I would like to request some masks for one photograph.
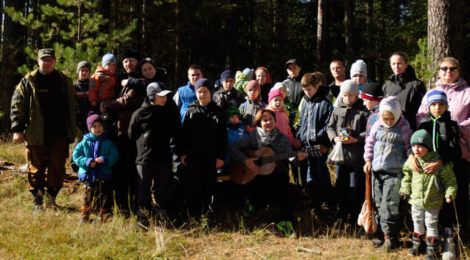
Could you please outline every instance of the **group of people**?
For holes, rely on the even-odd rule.
[[[215,83],[204,77],[201,66],[192,64],[188,69],[188,83],[172,93],[165,84],[167,72],[148,57],[142,59],[137,51],[128,48],[121,56],[124,72],[116,76],[117,58],[111,53],[106,53],[91,78],[91,64],[86,61],[78,62],[75,88],[69,77],[55,68],[56,61],[53,49],[41,49],[38,53],[38,68],[24,77],[17,86],[12,99],[11,112],[13,140],[19,143],[26,142],[29,188],[34,197],[35,213],[43,209],[43,196],[47,195],[46,206],[57,207],[55,199],[63,184],[69,143],[74,142],[72,167],[77,170],[84,189],[81,223],[89,222],[94,207],[99,209],[99,220],[106,221],[114,204],[124,216],[135,212],[139,226],[148,228],[152,214],[152,195],[161,211],[182,206],[193,216],[210,215],[213,211],[218,171],[227,173],[236,162],[256,177],[237,187],[241,190],[242,214],[250,218],[267,203],[274,200],[280,205],[278,228],[288,235],[293,234],[293,200],[289,175],[307,191],[311,207],[318,212],[328,211],[344,222],[355,223],[364,199],[365,173],[372,176],[373,197],[379,228],[373,243],[387,251],[397,248],[400,225],[399,205],[401,196],[410,203],[414,227],[412,255],[421,254],[422,244],[426,239],[428,258],[438,257],[439,223],[443,228],[444,256],[455,256],[456,231],[464,232],[468,214],[469,178],[466,170],[470,165],[470,88],[460,76],[460,63],[453,57],[441,59],[436,87],[428,91],[422,81],[418,80],[404,53],[396,52],[391,55],[390,63],[393,73],[384,85],[373,83],[367,76],[367,64],[361,59],[352,64],[348,80],[342,61],[331,61],[330,70],[334,80],[328,86],[324,74],[317,72],[303,74],[296,58],[285,62],[287,80],[273,84],[269,70],[264,67],[240,71],[224,70]],[[275,154],[275,168],[264,174],[260,151],[267,147]],[[333,187],[326,161],[335,163],[336,180]],[[327,157],[331,147],[336,156]]]

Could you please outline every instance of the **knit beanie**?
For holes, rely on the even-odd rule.
[[[362,88],[361,98],[365,100],[376,101],[381,101],[383,98],[384,93],[383,92],[381,87],[376,83],[368,83]]]
[[[102,58],[102,65],[104,65],[109,62],[116,62],[116,57],[110,52],[106,53]]]
[[[260,93],[261,89],[260,84],[259,85],[258,81],[254,80],[250,80],[247,84],[246,89],[245,87],[245,92],[248,92],[248,89],[251,88],[256,88]]]
[[[140,55],[137,50],[129,48],[127,50],[126,48],[122,55],[122,61],[127,58],[136,58],[134,59],[138,60],[140,59]]]
[[[236,115],[240,117],[239,109],[237,107],[234,106],[230,107],[227,111],[227,118],[229,118],[233,116],[234,115]]]
[[[343,82],[342,83],[340,88],[340,92],[343,93],[348,93],[356,95],[359,95],[359,89],[358,85],[355,81],[351,80],[347,80]]]
[[[88,113],[87,122],[87,127],[89,132],[94,122],[102,122],[99,115],[94,112],[95,111],[91,111]]]
[[[263,70],[266,74],[266,80],[265,84],[267,84],[271,82],[271,76],[267,68],[265,67],[259,66],[261,67],[258,67],[255,71],[255,72],[259,70]]]
[[[78,74],[81,68],[86,67],[91,71],[91,65],[88,61],[84,60],[82,61],[80,61],[77,65],[77,72],[76,70],[77,74]]]
[[[146,63],[150,63],[155,69],[156,71],[157,67],[155,61],[151,58],[149,57],[148,57],[141,59],[139,62],[138,66],[138,70],[141,71],[142,66]]]
[[[279,89],[274,89],[276,90],[271,90],[268,95],[268,103],[270,103],[272,99],[279,96],[279,98],[280,96],[283,100],[284,98],[282,91]]]
[[[225,70],[221,73],[220,77],[220,81],[223,82],[227,79],[230,78],[235,79],[235,75],[233,71],[228,69],[226,70]]]
[[[253,79],[254,75],[254,70],[250,68],[246,68],[241,72],[245,75],[251,79]]]
[[[367,66],[365,62],[362,60],[360,59],[356,61],[351,65],[350,73],[350,77],[353,78],[353,76],[358,74],[362,75],[367,78]]]
[[[446,93],[440,90],[433,90],[426,95],[427,101],[427,106],[429,107],[433,102],[440,101],[448,105]]]
[[[392,126],[396,124],[400,118],[402,114],[400,103],[397,97],[395,96],[390,96],[386,98],[385,98],[380,102],[379,106],[379,110],[382,116],[383,111],[387,111],[391,112],[394,116],[394,122]]]
[[[165,96],[170,93],[172,92],[168,90],[167,91],[165,85],[161,82],[153,82],[148,85],[146,90],[148,98],[153,101],[155,96],[156,95],[161,96]]]
[[[429,149],[432,150],[433,145],[432,142],[432,138],[430,134],[424,129],[422,129],[413,133],[413,134],[410,141],[411,145],[415,144],[419,144],[424,146]]]
[[[194,86],[194,91],[197,92],[198,88],[203,87],[209,88],[208,89],[211,93],[213,89],[213,86],[209,80],[205,78],[201,78],[197,80]]]

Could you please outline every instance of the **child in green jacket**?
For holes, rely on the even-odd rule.
[[[419,250],[422,239],[426,231],[427,258],[437,258],[438,251],[437,242],[439,241],[438,224],[439,212],[444,202],[444,197],[447,203],[451,203],[456,196],[457,189],[456,178],[452,169],[448,164],[441,165],[433,174],[426,174],[422,169],[429,163],[439,160],[439,155],[432,150],[432,139],[430,135],[426,130],[422,129],[417,131],[412,135],[411,140],[412,149],[421,170],[418,172],[412,170],[408,159],[403,168],[404,178],[402,179],[400,193],[403,197],[409,197],[409,202],[411,205],[412,216],[414,229],[413,236],[413,247],[409,252],[410,256],[419,254]]]

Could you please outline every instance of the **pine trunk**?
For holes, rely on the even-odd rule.
[[[325,8],[326,0],[318,0],[318,4],[317,23],[317,37],[316,56],[317,62],[321,63],[323,59],[322,52],[323,54],[324,31],[323,33],[324,28],[323,23],[324,25],[325,15],[326,15]]]
[[[353,49],[352,43],[353,41],[352,25],[353,25],[352,19],[353,15],[353,2],[350,0],[346,0],[344,1],[345,7],[344,14],[345,36],[345,44],[346,52],[345,65],[348,66],[351,64],[351,58],[352,60],[354,54]]]

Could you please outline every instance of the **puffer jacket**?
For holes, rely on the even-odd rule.
[[[245,99],[244,94],[238,91],[234,88],[230,90],[224,90],[221,86],[221,88],[214,92],[212,96],[212,101],[218,106],[225,112],[226,111],[233,106],[238,108],[244,101]]]
[[[370,133],[367,137],[364,149],[364,161],[372,161],[372,171],[384,171],[388,173],[399,174],[401,173],[404,162],[406,161],[407,155],[410,151],[410,140],[412,133],[412,131],[407,120],[402,115],[398,122],[391,128],[385,128],[381,117],[380,116],[371,129]]]
[[[359,99],[351,106],[346,105],[341,99],[337,99],[338,105],[333,111],[332,115],[328,123],[327,131],[330,142],[334,145],[334,138],[340,135],[341,129],[350,127],[350,136],[358,139],[358,143],[343,145],[344,159],[344,164],[355,167],[362,167],[364,163],[362,155],[364,152],[364,148],[366,125],[369,114],[367,108],[363,105],[363,101]]]
[[[266,106],[266,105],[263,101],[262,103],[259,97],[257,100],[251,100],[247,97],[245,97],[246,101],[239,106],[239,112],[241,116],[241,118],[244,124],[248,126],[254,127],[254,120],[255,116],[258,111]]]
[[[90,81],[91,81],[89,91],[89,98],[90,102],[95,101],[99,101],[108,100],[112,99],[115,95],[116,87],[116,82],[117,78],[115,73],[113,73],[99,65],[96,69],[95,73],[91,76]]]
[[[327,128],[333,109],[332,105],[327,98],[329,87],[322,85],[314,96],[309,98],[305,95],[299,109],[299,121],[297,129],[297,136],[304,144],[313,145],[320,144],[329,147],[330,143],[327,132]]]
[[[118,160],[119,155],[116,146],[109,140],[105,134],[98,136],[89,133],[84,136],[82,141],[78,143],[73,152],[73,160],[79,168],[78,176],[80,181],[88,181],[93,182],[97,180],[106,181],[110,181],[112,178],[112,167]],[[98,164],[93,168],[89,168],[92,161],[99,157],[103,157],[103,164]]]
[[[451,115],[451,119],[457,122],[460,132],[460,145],[463,159],[470,161],[470,89],[465,80],[459,79],[456,83],[450,84],[443,84],[438,81],[436,83],[436,87],[432,90],[441,90],[446,93],[448,101],[448,109]],[[418,122],[428,114],[427,99],[427,94],[423,99],[417,116]]]
[[[455,199],[457,192],[457,187],[456,178],[454,173],[449,165],[445,164],[440,167],[432,174],[427,174],[423,172],[419,172],[413,171],[408,159],[403,168],[404,176],[401,183],[400,193],[409,196],[409,203],[426,209],[430,209],[439,210],[442,206],[444,202],[444,198],[448,198]],[[435,151],[430,151],[422,158],[416,157],[421,167],[427,163],[439,160],[439,156]]]
[[[384,93],[384,97],[395,96],[399,99],[404,117],[409,121],[411,129],[416,130],[417,126],[415,119],[420,105],[423,97],[426,92],[426,88],[423,82],[417,79],[415,73],[414,69],[410,66],[408,66],[404,73],[397,75],[391,75],[388,81],[384,84],[382,88]]]
[[[11,102],[10,118],[11,122],[11,131],[24,133],[28,145],[44,145],[44,116],[42,111],[38,93],[37,94],[36,80],[39,70],[37,69],[24,76],[16,87]],[[67,141],[71,143],[75,138],[77,130],[75,92],[72,80],[61,71],[55,70],[60,79],[60,87],[63,93],[63,97],[66,101],[65,124],[66,129],[65,130]]]
[[[441,158],[444,163],[448,163],[454,161],[462,156],[461,150],[459,142],[459,129],[457,123],[451,119],[450,112],[446,111],[443,115],[437,118],[434,118],[430,115],[423,118],[420,123],[418,129],[424,129],[432,136],[433,144],[433,150],[439,154]]]
[[[177,110],[176,106],[161,106],[151,105],[147,97],[141,107],[133,113],[130,123],[128,131],[129,138],[135,141],[137,149],[136,164],[145,165],[155,162],[171,162],[171,148],[179,141],[181,128],[179,111]],[[167,102],[171,101],[169,98]]]

